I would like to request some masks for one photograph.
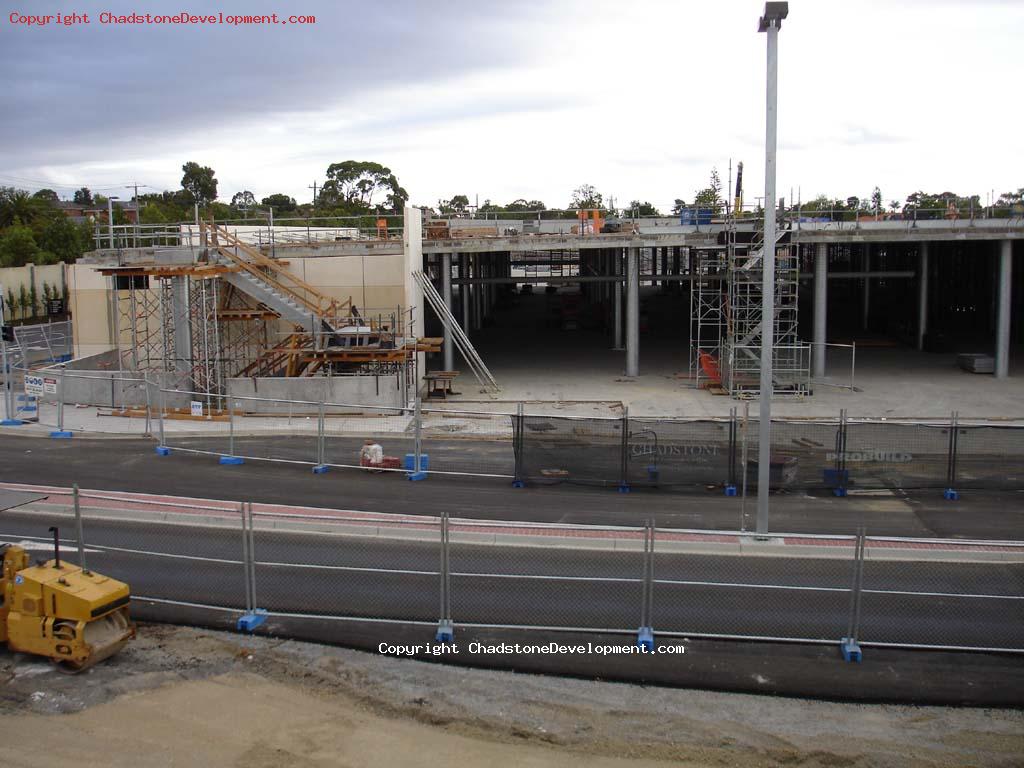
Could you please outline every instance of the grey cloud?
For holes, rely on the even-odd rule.
[[[516,17],[540,6],[540,0],[517,4],[515,17],[502,5],[461,0],[433,3],[399,0],[353,3],[225,0],[215,3],[180,3],[181,7],[141,8],[123,2],[95,3],[54,3],[53,10],[87,12],[94,21],[88,26],[33,29],[15,26],[0,17],[0,64],[6,74],[5,118],[0,124],[0,144],[4,165],[20,167],[98,157],[115,160],[127,147],[172,140],[180,134],[292,111],[312,110],[401,82],[427,82],[473,70],[511,65],[526,55],[517,34]],[[317,25],[256,27],[104,26],[97,23],[100,11],[119,13],[223,12],[227,14],[316,14]]]

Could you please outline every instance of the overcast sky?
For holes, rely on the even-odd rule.
[[[634,0],[628,3],[597,0],[467,0],[355,2],[318,0],[153,3],[85,2],[6,4],[0,23],[0,59],[6,87],[0,131],[0,184],[54,188],[64,197],[81,185],[124,198],[123,185],[137,180],[148,191],[180,188],[181,164],[193,160],[216,169],[222,201],[247,188],[260,198],[279,191],[306,202],[330,163],[350,159],[378,161],[391,167],[418,205],[461,194],[502,203],[521,197],[566,207],[573,187],[589,182],[622,205],[637,197],[667,210],[678,196],[690,201],[715,165],[726,184],[730,160],[745,162],[746,198],[751,203],[763,191],[765,36],[756,32],[761,0]],[[877,184],[887,202],[919,189],[986,196],[1024,186],[1021,42],[1024,38],[1024,0],[953,2],[942,0],[794,0],[780,36],[779,195],[868,196]],[[245,13],[314,14],[317,24],[264,27],[103,26],[97,16],[105,10],[121,13]],[[10,23],[9,13],[54,13],[88,12],[90,25],[34,27]]]

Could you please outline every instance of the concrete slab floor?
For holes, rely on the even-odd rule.
[[[625,352],[612,350],[612,333],[598,328],[566,330],[537,307],[546,296],[519,297],[518,308],[496,312],[496,323],[471,334],[471,339],[501,387],[500,400],[510,402],[521,400],[623,401],[633,415],[724,416],[734,407],[743,408],[743,402],[695,389],[689,379],[687,329],[684,320],[673,339],[672,328],[658,327],[640,335],[640,376],[634,380],[624,377]],[[991,375],[967,373],[956,366],[956,355],[925,353],[905,346],[877,347],[857,348],[853,381],[856,391],[835,385],[850,384],[850,350],[837,348],[829,353],[826,384],[816,383],[811,397],[776,397],[772,414],[790,417],[836,416],[843,407],[852,416],[920,418],[942,418],[957,410],[962,419],[971,418],[1024,420],[1024,348],[1011,349],[1010,379],[998,380]],[[455,366],[464,372],[456,388],[463,393],[451,401],[480,399],[479,388],[458,354]],[[757,399],[750,401],[751,412],[757,411]]]

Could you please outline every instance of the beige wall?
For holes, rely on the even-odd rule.
[[[342,300],[351,299],[363,314],[392,312],[405,303],[404,263],[402,254],[383,255],[289,258],[288,269],[328,296]],[[97,354],[112,348],[110,279],[102,276],[93,265],[74,264],[67,267],[76,357]],[[122,330],[123,341],[127,341],[126,330]],[[279,338],[272,329],[272,338]],[[290,332],[281,328],[281,334]]]
[[[111,300],[109,288],[110,279],[103,276],[91,265],[72,264],[68,268],[68,277],[74,346],[74,354],[76,358],[101,353],[114,347],[111,342],[110,313]]]
[[[46,310],[42,307],[43,297],[43,286],[44,282],[61,289],[64,283],[64,272],[65,264],[48,265],[0,268],[0,284],[3,288],[4,301],[6,306],[7,292],[10,288],[17,298],[22,285],[28,291],[32,282],[35,284],[38,302],[37,316]],[[20,308],[13,314],[10,309],[5,307],[5,319],[23,319]]]
[[[403,256],[399,254],[389,255],[345,256],[289,259],[289,270],[328,296],[342,300],[351,299],[361,311],[391,311],[404,304]]]

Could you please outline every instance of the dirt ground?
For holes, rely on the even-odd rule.
[[[459,668],[306,643],[152,624],[140,626],[139,638],[117,656],[79,676],[63,675],[45,662],[0,650],[0,747],[4,766],[193,766],[421,766],[427,764],[478,766],[655,766],[1024,766],[1024,711],[848,704],[640,686]]]

